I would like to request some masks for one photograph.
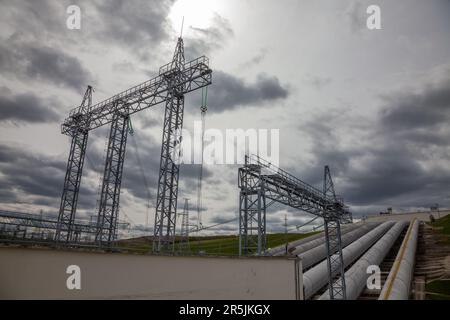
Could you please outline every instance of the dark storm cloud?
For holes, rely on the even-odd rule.
[[[383,98],[385,105],[375,123],[363,123],[355,120],[347,113],[339,115],[331,113],[304,125],[302,129],[313,141],[312,151],[316,160],[309,168],[305,168],[301,174],[308,176],[308,172],[314,171],[325,164],[330,164],[337,192],[341,194],[353,205],[382,207],[386,206],[427,207],[437,202],[448,205],[448,188],[450,181],[449,161],[450,157],[448,137],[450,133],[448,126],[450,118],[450,78],[438,84],[428,86],[421,92],[406,92],[394,94]],[[347,126],[350,134],[361,139],[361,144],[345,146],[341,143],[339,134],[336,128],[343,125]],[[321,183],[319,178],[316,183]]]
[[[1,143],[0,146],[0,201],[7,203],[20,203],[30,196],[33,198],[28,203],[40,205],[47,205],[58,208],[65,176],[66,168],[66,159],[58,159],[53,157],[36,154],[28,150]],[[82,182],[78,204],[80,209],[91,207],[95,202],[96,190],[90,188],[87,184]]]
[[[213,77],[213,84],[208,91],[208,101],[212,102],[207,112],[216,113],[234,109],[239,107],[261,105],[279,100],[286,99],[289,94],[288,89],[282,86],[277,77],[264,74],[260,74],[253,83],[249,83],[242,79],[218,70],[214,70]],[[198,96],[194,96],[193,101],[194,105],[199,105]]]
[[[29,151],[3,144],[0,144],[0,193],[4,202],[11,202],[20,201],[21,195],[33,195],[38,197],[51,198],[55,200],[61,195],[61,190],[64,177],[65,167],[64,162],[47,157],[34,155]]]
[[[14,39],[10,39],[0,45],[0,70],[3,75],[16,78],[34,81],[45,81],[58,86],[63,86],[80,91],[88,84],[92,82],[92,75],[82,65],[78,59],[56,48],[52,48],[41,44],[33,43],[21,42]]]
[[[441,84],[431,86],[424,91],[419,93],[415,93],[407,95],[403,94],[399,96],[389,96],[385,97],[386,102],[391,106],[384,109],[382,116],[382,124],[386,130],[390,130],[401,131],[405,130],[410,132],[422,129],[436,129],[437,125],[448,124],[450,119],[450,79]],[[431,131],[426,133],[433,133]]]
[[[67,52],[94,51],[115,46],[146,60],[152,55],[162,50],[158,46],[162,40],[167,39],[171,30],[168,15],[175,0],[135,0],[131,1],[111,0],[106,1],[70,0],[55,1],[51,0],[36,0],[32,1],[5,1],[0,12],[0,19],[10,33],[3,36],[2,43],[9,38],[17,38],[24,42],[31,40],[44,45],[38,47],[51,46],[56,53],[65,51],[66,55],[56,60],[60,64],[63,57],[69,64],[74,65],[74,61],[67,61]],[[76,5],[80,7],[81,15],[81,30],[69,30],[66,26],[66,22],[69,16],[66,11],[69,5]],[[44,55],[48,56],[49,52],[38,52],[42,60]],[[12,52],[12,56],[17,55],[17,50]],[[77,83],[77,73],[73,81]],[[6,59],[1,56],[0,61]],[[3,54],[5,48],[1,47]],[[38,71],[44,73],[44,69]]]
[[[59,121],[60,117],[54,109],[55,103],[49,100],[45,101],[31,93],[24,93],[24,94],[0,96],[0,121],[6,121],[8,120],[13,121],[34,123],[43,122],[52,122]]]
[[[168,37],[169,25],[168,27],[167,16],[171,7],[175,1],[171,0],[149,0],[135,0],[131,1],[113,0],[111,1],[93,2],[97,14],[94,21],[87,21],[91,23],[99,22],[97,26],[100,30],[96,31],[96,37],[101,40],[105,40],[123,46],[131,46],[132,48],[145,47],[156,44]]]

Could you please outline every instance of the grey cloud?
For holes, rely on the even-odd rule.
[[[44,100],[31,93],[25,93],[16,95],[0,96],[0,121],[4,121],[8,120],[13,121],[34,123],[43,122],[54,122],[60,120],[60,116],[55,110],[55,101],[49,100]]]
[[[436,126],[443,124],[447,125],[450,119],[450,79],[440,84],[428,87],[423,92],[410,94],[404,93],[383,97],[387,104],[382,113],[382,125],[387,130],[404,131],[402,130],[413,131],[420,129],[436,129]]]
[[[28,151],[2,144],[0,147],[0,170],[1,174],[0,193],[4,202],[15,202],[20,200],[21,196],[26,195],[33,195],[39,198],[53,199],[56,205],[57,199],[61,194],[61,190],[64,178],[65,166],[64,162],[47,157],[35,155]]]
[[[277,77],[264,74],[260,74],[253,83],[249,83],[242,79],[218,70],[214,70],[213,77],[213,84],[208,90],[208,101],[211,101],[208,112],[216,113],[251,105],[262,105],[269,102],[286,99],[289,94],[289,90],[281,85]],[[194,96],[192,103],[198,106],[200,103],[198,96]]]
[[[92,81],[92,75],[82,65],[80,61],[76,58],[67,54],[59,49],[50,47],[35,43],[22,42],[10,39],[0,45],[0,70],[2,74],[21,79],[36,81],[44,80],[55,85],[67,87],[79,91]]]
[[[187,35],[185,38],[186,50],[185,48],[186,58],[189,60],[193,59],[199,56],[207,55],[213,51],[222,48],[226,42],[234,33],[228,20],[217,14],[215,14],[212,20],[212,25],[207,28],[203,28],[189,27],[194,35]]]
[[[421,92],[403,92],[383,97],[384,107],[378,118],[373,122],[362,123],[347,113],[336,114],[332,112],[303,125],[302,130],[312,139],[313,145],[314,162],[298,172],[308,177],[313,177],[309,172],[318,171],[325,164],[330,164],[336,189],[352,204],[358,207],[370,207],[377,208],[389,206],[408,207],[426,207],[438,201],[442,205],[449,204],[447,190],[450,183],[450,173],[444,167],[450,165],[449,161],[450,157],[448,137],[450,133],[447,127],[450,116],[450,90],[448,79],[437,85],[428,86]],[[344,146],[335,128],[347,127],[347,134],[360,138],[361,144]],[[320,176],[316,175],[315,183],[320,184]],[[443,168],[435,163],[443,163]]]
[[[90,18],[94,20],[85,23],[94,23],[98,22],[97,27],[102,29],[96,33],[96,37],[100,40],[108,41],[123,46],[130,46],[134,49],[147,48],[152,44],[157,44],[162,40],[168,37],[169,27],[167,21],[167,16],[171,7],[175,1],[171,0],[160,1],[138,0],[130,1],[112,0],[114,1],[95,2],[94,4],[96,15]]]
[[[164,39],[169,37],[170,27],[167,17],[175,0],[137,0],[129,1],[111,0],[107,1],[67,0],[56,1],[46,0],[33,0],[35,1],[5,2],[0,13],[0,19],[8,25],[13,32],[13,36],[48,43],[51,38],[52,47],[64,48],[73,46],[78,50],[94,50],[100,45],[115,45],[143,59],[147,59],[156,50],[156,46]],[[66,10],[69,5],[78,5],[81,10],[81,29],[74,31],[66,28],[66,20],[68,16]]]
[[[330,77],[317,76],[313,76],[311,75],[307,77],[306,81],[313,86],[318,89],[322,89],[326,86],[330,84],[331,84],[332,80]]]
[[[366,20],[367,18],[366,9],[369,4],[365,6],[360,2],[362,1],[351,1],[346,9],[345,8],[344,16],[347,20],[349,24],[350,28],[353,32],[359,32],[365,28],[366,28]]]

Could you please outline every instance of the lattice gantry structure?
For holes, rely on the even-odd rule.
[[[330,289],[330,298],[335,299],[345,299],[345,281],[336,281],[343,272],[343,263],[340,224],[352,222],[351,214],[342,199],[336,196],[329,168],[325,166],[324,177],[324,189],[320,190],[308,184],[257,156],[252,155],[245,158],[245,165],[238,170],[238,181],[240,190],[239,207],[239,255],[246,255],[256,254],[261,255],[265,254],[267,248],[266,225],[266,212],[268,207],[275,203],[279,203],[323,218],[325,222],[325,230]]]
[[[184,94],[211,85],[212,71],[209,67],[209,59],[203,56],[185,63],[183,38],[178,38],[173,60],[160,68],[158,75],[152,79],[120,93],[108,99],[92,105],[92,87],[88,87],[80,107],[73,109],[62,125],[62,133],[71,137],[72,141],[62,195],[55,240],[59,243],[69,245],[74,241],[74,225],[83,167],[89,131],[110,124],[110,131],[100,197],[97,221],[96,244],[108,247],[116,240],[123,166],[125,158],[129,118],[132,114],[165,102],[165,113],[158,185],[157,205],[154,231],[155,241],[155,251],[173,247],[174,243],[179,170],[178,160],[184,109]]]

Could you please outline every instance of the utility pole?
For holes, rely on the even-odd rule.
[[[184,204],[183,213],[180,213],[181,219],[181,226],[180,235],[179,248],[178,248],[180,253],[187,252],[191,251],[190,250],[189,239],[189,226],[190,228],[189,219],[189,200],[190,199],[186,198],[184,200]]]

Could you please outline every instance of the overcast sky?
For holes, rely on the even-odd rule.
[[[396,211],[427,209],[435,203],[450,208],[450,0],[347,1],[303,0],[292,1],[258,0],[100,1],[0,0],[0,209],[34,212],[41,210],[56,214],[59,206],[69,147],[69,138],[60,133],[60,125],[70,109],[79,105],[87,85],[94,86],[94,103],[153,77],[161,65],[170,61],[184,16],[184,40],[187,59],[208,55],[213,73],[213,83],[209,90],[206,127],[221,129],[246,128],[280,129],[280,166],[305,181],[318,186],[322,183],[324,165],[330,166],[337,192],[343,196],[355,216],[375,214],[391,206]],[[128,142],[121,197],[121,219],[129,219],[135,224],[145,224],[147,210],[151,227],[153,223],[162,132],[163,104],[131,116],[136,136]],[[209,225],[238,217],[237,165],[209,165],[205,167],[203,198],[203,224]],[[78,218],[95,214],[99,183],[104,164],[104,152],[108,127],[91,131],[79,200]],[[183,164],[180,177],[179,208],[183,205],[182,198],[190,198],[192,208],[196,207],[196,186],[199,166]],[[308,215],[278,206],[268,210],[268,231],[281,230],[285,213],[291,226],[309,219]],[[200,119],[200,91],[186,96],[185,128],[192,129],[194,121]],[[73,3],[81,8],[81,30],[70,30],[66,27],[67,7]],[[381,7],[381,30],[368,30],[366,9],[371,3]],[[237,223],[215,227],[214,232],[237,233]],[[149,196],[151,207],[146,209]]]

